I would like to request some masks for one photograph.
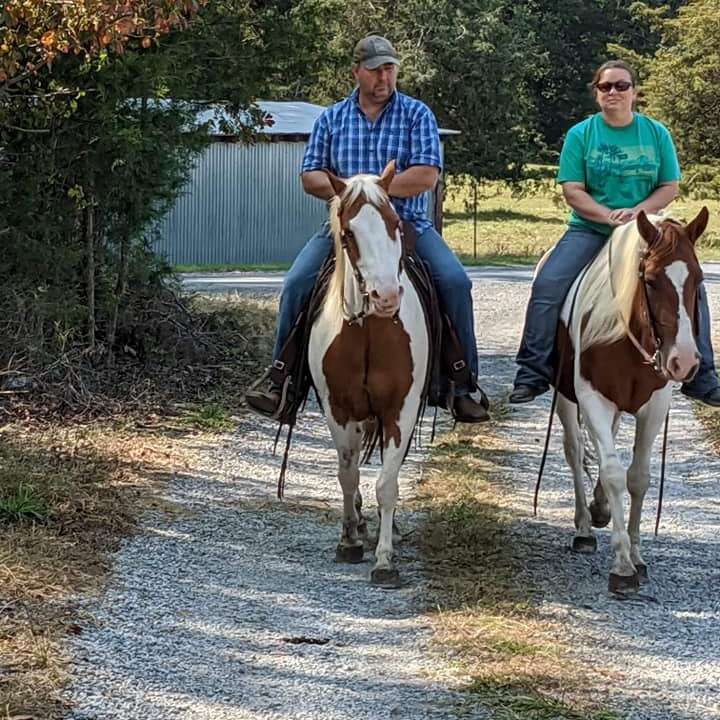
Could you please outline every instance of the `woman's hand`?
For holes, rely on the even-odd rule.
[[[610,211],[607,218],[607,223],[611,226],[616,227],[627,223],[633,220],[636,215],[636,211],[632,208],[618,208]]]

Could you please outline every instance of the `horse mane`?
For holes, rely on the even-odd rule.
[[[630,322],[635,297],[640,281],[638,272],[641,256],[649,247],[640,234],[636,222],[632,222],[615,229],[597,256],[591,263],[579,288],[574,313],[574,346],[585,348],[593,345],[614,343],[627,335],[626,327]],[[680,236],[669,223],[652,248],[652,255],[657,258],[672,254],[675,250]],[[661,221],[671,219],[661,215],[648,215],[650,222],[657,227]],[[612,284],[610,280],[608,257],[612,247]]]
[[[352,176],[347,182],[346,188],[340,196],[335,196],[330,204],[329,213],[329,222],[335,250],[335,269],[328,288],[327,300],[334,308],[343,308],[344,282],[347,262],[342,246],[342,229],[340,219],[341,209],[356,202],[362,194],[368,202],[378,207],[389,202],[388,196],[377,182],[380,176],[363,174]]]

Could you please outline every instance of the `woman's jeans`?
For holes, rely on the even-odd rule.
[[[416,254],[428,264],[435,287],[440,299],[441,306],[450,318],[464,351],[466,361],[474,378],[478,375],[478,364],[471,293],[471,283],[462,265],[434,228],[430,227],[416,238]],[[300,312],[309,298],[322,265],[332,246],[332,240],[326,223],[321,230],[311,238],[299,253],[285,277],[280,302],[276,340],[273,352],[273,360],[277,358]],[[456,392],[463,394],[474,388],[457,388]]]
[[[596,255],[607,241],[607,236],[589,229],[570,226],[550,254],[534,281],[529,302],[527,307],[524,331],[516,361],[519,366],[514,385],[525,385],[544,390],[554,381],[552,364],[555,338],[557,325],[566,295],[581,271]],[[699,328],[697,344],[701,358],[699,370],[694,379],[683,387],[683,391],[692,396],[702,397],[718,386],[710,337],[710,317],[705,289],[702,283],[698,290]]]

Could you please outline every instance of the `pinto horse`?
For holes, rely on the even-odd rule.
[[[647,577],[647,566],[640,553],[640,518],[644,498],[650,481],[650,461],[652,445],[670,408],[672,381],[689,381],[697,371],[700,359],[695,338],[698,288],[703,276],[693,246],[708,224],[708,208],[703,208],[695,219],[685,226],[671,219],[648,217],[641,210],[636,220],[616,229],[600,252],[571,288],[562,310],[555,348],[559,359],[557,412],[563,425],[565,456],[574,476],[576,533],[571,547],[578,552],[595,552],[597,543],[590,526],[603,527],[612,519],[612,545],[615,553],[609,577],[610,592],[634,592]],[[637,420],[632,461],[627,472],[620,463],[614,441],[622,412],[633,414]],[[587,507],[583,480],[584,442],[580,417],[585,424],[598,456],[599,474],[592,503]],[[627,530],[624,524],[623,493],[626,485],[631,497]]]
[[[424,312],[418,295],[404,270],[401,222],[389,199],[388,190],[394,175],[394,163],[390,162],[381,175],[357,175],[345,181],[328,173],[337,195],[330,207],[330,223],[335,246],[335,267],[324,303],[311,331],[308,356],[311,375],[339,456],[338,476],[343,495],[343,530],[336,554],[337,561],[362,562],[364,549],[358,528],[360,521],[359,463],[364,439],[375,433],[381,442],[382,466],[375,485],[381,523],[370,582],[385,587],[399,587],[400,576],[393,560],[393,519],[398,496],[398,475],[420,412],[428,367],[429,339]]]

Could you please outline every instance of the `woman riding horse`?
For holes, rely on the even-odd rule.
[[[637,94],[635,72],[627,63],[615,60],[604,63],[595,73],[590,87],[600,111],[572,127],[568,132],[562,149],[557,179],[572,210],[567,230],[536,275],[527,309],[524,333],[516,360],[519,366],[509,401],[514,404],[528,402],[547,390],[554,381],[553,352],[557,324],[564,298],[579,273],[599,252],[614,228],[635,219],[640,211],[655,215],[677,196],[680,171],[672,139],[667,129],[657,121],[634,111]],[[704,286],[700,284],[698,292],[698,321],[697,344],[701,357],[700,367],[694,378],[681,386],[684,394],[712,406],[720,407],[720,388],[715,370],[710,334],[709,310]]]

